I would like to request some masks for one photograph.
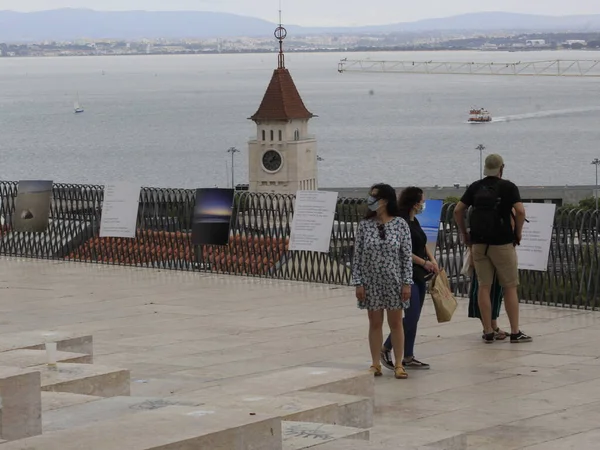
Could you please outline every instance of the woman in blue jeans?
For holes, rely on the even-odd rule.
[[[403,366],[407,369],[430,369],[429,365],[420,361],[415,358],[414,349],[418,325],[426,293],[426,282],[432,275],[440,271],[433,255],[427,247],[427,237],[416,216],[424,211],[426,205],[423,190],[417,187],[409,187],[403,190],[398,201],[400,216],[406,220],[410,227],[413,252],[412,256],[413,266],[413,284],[411,290],[410,306],[405,312],[403,324],[405,339]],[[391,339],[389,336],[381,351],[381,364],[392,371],[395,367],[392,357],[392,346]]]

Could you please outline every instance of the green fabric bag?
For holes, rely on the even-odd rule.
[[[471,287],[469,297],[468,317],[473,318],[481,318],[478,302],[478,280],[475,271],[473,273]],[[492,320],[497,320],[500,314],[503,296],[503,290],[498,281],[497,277],[495,275],[491,290],[492,314]]]

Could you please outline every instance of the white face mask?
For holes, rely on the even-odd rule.
[[[424,203],[417,205],[418,208],[416,214],[421,214],[425,211],[426,207],[426,202],[422,202]]]
[[[367,205],[370,211],[374,212],[378,210],[380,205],[380,204],[379,200],[378,200],[372,196],[369,196],[367,201]]]

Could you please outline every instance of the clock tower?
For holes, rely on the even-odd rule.
[[[293,194],[298,190],[318,190],[316,138],[308,133],[308,121],[315,116],[307,110],[291,76],[285,65],[283,42],[287,34],[286,30],[280,25],[274,33],[279,42],[280,48],[278,59],[278,67],[275,69],[262,101],[256,113],[249,118],[256,123],[256,136],[249,141],[249,191],[260,192]]]

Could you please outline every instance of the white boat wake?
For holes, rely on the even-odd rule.
[[[598,107],[574,108],[570,109],[560,110],[541,111],[533,113],[529,113],[506,116],[493,118],[491,122],[506,122],[551,117],[585,113],[589,112],[600,111],[600,106]]]

